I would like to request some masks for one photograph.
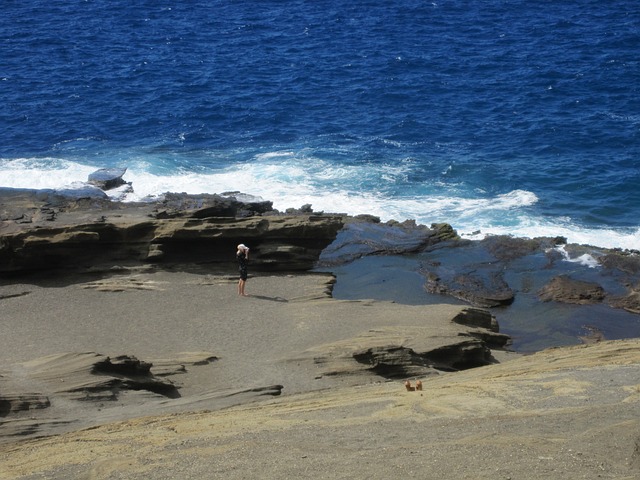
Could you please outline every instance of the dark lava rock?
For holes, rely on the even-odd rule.
[[[478,270],[473,272],[459,272],[443,271],[443,275],[449,275],[445,277],[438,276],[438,271],[422,269],[426,275],[425,290],[430,293],[449,295],[478,307],[488,308],[508,305],[512,303],[515,297],[514,292],[504,280],[502,272],[491,271],[483,272]]]
[[[545,286],[539,291],[539,298],[543,301],[554,301],[563,303],[580,304],[593,304],[602,302],[606,295],[604,289],[599,285],[595,283],[582,281],[573,279],[565,275],[561,275],[555,277]]]
[[[402,222],[392,221],[381,223],[377,217],[367,216],[359,216],[356,218],[352,218],[338,234],[334,242],[323,251],[319,261],[322,266],[332,266],[344,264],[368,255],[392,255],[414,253],[419,252],[448,240],[458,239],[457,233],[447,224],[434,224],[429,228],[412,220]]]

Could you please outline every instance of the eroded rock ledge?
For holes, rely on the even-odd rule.
[[[488,310],[469,307],[460,310],[450,321],[437,324],[426,322],[424,326],[390,325],[369,330],[355,337],[347,338],[337,342],[318,346],[305,353],[312,358],[322,375],[335,376],[349,376],[369,374],[389,379],[405,379],[411,377],[423,377],[448,372],[470,369],[497,363],[491,349],[502,349],[509,343],[510,337],[500,333],[495,319]]]
[[[342,215],[302,214],[282,215],[272,209],[271,202],[259,201],[239,202],[235,196],[168,194],[160,201],[135,204],[115,202],[102,198],[71,198],[44,191],[0,189],[0,274],[14,274],[52,269],[63,270],[97,268],[101,266],[180,263],[211,264],[229,268],[233,265],[235,246],[241,242],[252,245],[252,268],[267,270],[281,270],[298,271],[310,269],[325,246],[331,243],[344,223]]]
[[[245,243],[252,248],[251,268],[264,271],[307,271],[314,267],[324,249],[331,244],[346,225],[364,224],[369,227],[349,230],[350,245],[359,244],[359,251],[339,252],[342,261],[376,253],[395,253],[414,250],[457,236],[449,225],[439,225],[428,228],[411,222],[380,224],[377,218],[368,216],[352,217],[342,214],[314,213],[308,204],[297,210],[289,209],[285,215],[273,209],[272,203],[235,192],[224,195],[209,195],[165,194],[162,199],[143,203],[123,203],[99,196],[67,196],[54,191],[0,188],[0,275],[17,274],[47,270],[97,269],[114,266],[187,264],[212,265],[222,269],[235,267],[235,245]],[[393,237],[393,243],[381,244],[372,238]]]
[[[133,402],[159,402],[163,399],[180,401],[180,385],[167,377],[185,373],[194,366],[210,364],[218,358],[209,352],[186,352],[173,359],[158,360],[151,362],[143,361],[131,355],[121,355],[113,358],[94,352],[51,354],[50,355],[12,366],[0,374],[0,424],[2,428],[0,439],[37,434],[51,434],[79,422],[75,411],[81,404],[93,404],[96,413],[106,408],[122,407]],[[283,386],[251,388],[244,392],[238,391],[231,394],[248,393],[254,396],[263,395],[279,395]],[[65,405],[78,406],[66,413]],[[133,391],[137,400],[132,400]]]

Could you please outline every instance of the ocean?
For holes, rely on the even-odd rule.
[[[315,211],[378,215],[383,221],[413,219],[424,224],[447,222],[468,239],[503,233],[523,237],[547,235],[603,247],[640,249],[640,5],[636,0],[488,1],[440,0],[352,1],[94,0],[5,0],[0,18],[0,187],[61,188],[86,182],[88,174],[100,168],[125,167],[134,191],[123,198],[131,202],[157,197],[164,192],[211,193],[239,191],[271,200],[278,210],[310,204]]]

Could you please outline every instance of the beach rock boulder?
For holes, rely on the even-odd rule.
[[[505,235],[490,236],[481,241],[484,249],[496,259],[502,262],[507,262],[530,255],[540,250],[542,247],[547,248],[556,243],[557,239],[551,241],[547,238],[518,238]]]
[[[88,177],[88,183],[97,187],[103,190],[110,190],[121,186],[128,183],[122,178],[126,172],[127,168],[111,168],[109,169],[100,169],[92,173]]]

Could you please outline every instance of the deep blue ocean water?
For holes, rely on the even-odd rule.
[[[490,233],[508,233],[519,236],[564,235],[572,242],[640,249],[640,4],[637,0],[487,1],[437,0],[355,1],[85,0],[4,0],[0,22],[0,186],[54,188],[85,181],[96,168],[124,166],[135,191],[125,199],[138,200],[167,191],[210,193],[238,190],[272,200],[279,210],[310,203],[316,211],[375,214],[384,220],[414,218],[420,223],[447,222],[470,239]]]

